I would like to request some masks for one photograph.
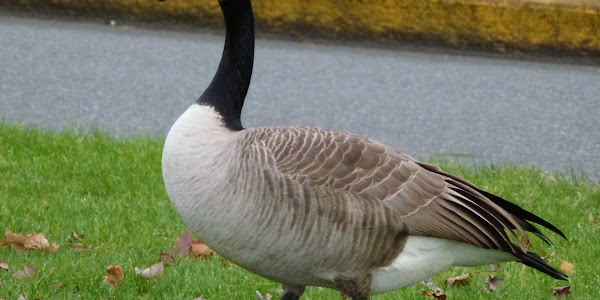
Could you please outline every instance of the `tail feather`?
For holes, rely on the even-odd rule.
[[[502,222],[503,227],[512,232],[512,229],[522,229],[536,235],[546,243],[550,245],[550,239],[530,222],[538,224],[554,232],[567,240],[567,236],[555,226],[543,219],[511,202],[500,197],[480,189],[466,180],[450,174],[445,173],[438,167],[430,164],[420,163],[421,166],[430,171],[451,178],[446,181],[460,188],[453,190],[470,199],[476,203],[480,203],[472,195],[465,192],[461,192],[460,189],[468,190],[470,188],[493,203],[512,216],[513,222]],[[514,255],[518,258],[520,262],[528,266],[536,269],[556,279],[563,280],[568,280],[568,276],[550,266],[536,253],[525,251],[510,242],[510,249],[500,247],[501,249]],[[499,214],[494,214],[498,221],[503,221],[504,217]]]
[[[437,166],[425,163],[419,163],[420,166],[432,172],[443,175],[460,182],[475,190],[502,208],[509,213],[523,220],[530,221],[540,225],[556,233],[565,239],[568,240],[565,234],[555,226],[538,216],[524,209],[513,203],[493,194],[480,189],[465,179],[444,172]],[[524,227],[526,230],[534,233],[542,238],[547,243],[549,243],[549,239],[532,225]]]
[[[536,269],[556,279],[561,280],[568,280],[568,276],[565,274],[555,269],[549,265],[538,255],[536,253],[530,252],[524,253],[516,256],[521,260],[520,262],[528,266]]]
[[[538,224],[545,227],[550,230],[556,233],[565,239],[568,240],[564,233],[552,224],[528,211],[523,209],[517,205],[497,196],[479,189],[476,190],[481,193],[493,202],[500,206],[508,212],[524,220],[530,221]]]

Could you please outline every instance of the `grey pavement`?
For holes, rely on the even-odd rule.
[[[292,124],[313,125],[351,132],[374,138],[414,156],[427,158],[432,154],[451,157],[467,157],[467,160],[532,165],[551,171],[573,167],[598,179],[600,171],[600,67],[540,62],[531,62],[440,53],[341,46],[258,39],[253,80],[243,113],[243,123],[246,127]],[[219,60],[223,39],[219,34],[186,32],[20,17],[0,14],[0,119],[55,129],[76,125],[88,128],[93,125],[103,130],[122,136],[145,134],[164,136],[173,122],[201,93],[211,79]]]

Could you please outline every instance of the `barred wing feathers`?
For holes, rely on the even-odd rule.
[[[248,135],[252,143],[260,143],[273,160],[276,169],[281,175],[306,187],[316,187],[350,194],[366,201],[376,200],[396,214],[408,228],[408,234],[448,239],[470,244],[483,248],[498,249],[511,253],[524,262],[556,278],[563,279],[565,275],[548,266],[536,255],[527,251],[520,243],[516,231],[526,236],[526,231],[532,232],[547,241],[545,235],[527,221],[532,221],[546,227],[564,237],[561,231],[542,219],[505,200],[479,189],[466,180],[445,173],[435,166],[419,162],[407,155],[375,141],[354,135],[311,127],[254,128]],[[386,222],[387,218],[372,218],[380,222]],[[387,224],[375,224],[382,227]]]

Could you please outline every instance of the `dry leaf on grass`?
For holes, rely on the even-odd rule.
[[[470,273],[467,273],[460,275],[446,280],[447,285],[452,286],[463,286],[468,284]]]
[[[206,258],[210,257],[210,256],[215,252],[211,249],[205,244],[198,240],[194,240],[190,245],[190,253],[189,255],[193,257]]]
[[[10,248],[14,247],[21,250],[34,250],[38,249],[44,251],[44,252],[55,253],[61,245],[54,243],[51,246],[48,241],[43,234],[39,234],[35,233],[25,236],[22,234],[17,233],[13,233],[9,230],[6,230],[5,235],[5,240],[0,240],[0,246]]]
[[[557,287],[553,288],[553,296],[558,297],[566,297],[572,295],[572,293],[570,290],[571,286],[566,286],[562,287]]]
[[[190,253],[191,244],[193,240],[193,239],[189,231],[189,230],[186,229],[179,238],[176,239],[175,249],[179,255],[184,256],[188,256]]]
[[[35,277],[37,273],[37,269],[33,266],[28,264],[25,264],[23,270],[19,270],[13,273],[12,276],[16,278],[30,278]]]
[[[343,300],[351,299],[348,295],[342,292],[340,292],[340,295]]]
[[[490,290],[495,291],[499,290],[498,289],[498,286],[504,279],[497,277],[488,276],[487,280],[486,278],[486,282],[488,285]]]
[[[575,265],[566,261],[562,261],[560,268],[561,271],[568,275],[573,275],[571,274],[575,273]]]
[[[160,254],[159,255],[159,259],[158,261],[163,263],[166,264],[174,264],[176,263],[176,259],[172,252],[169,252],[162,250]]]
[[[203,258],[208,258],[214,253],[209,247],[199,240],[193,240],[193,239],[189,231],[187,229],[182,233],[181,237],[177,238],[176,243],[174,249],[179,255],[183,256],[187,256]]]
[[[135,273],[140,275],[146,278],[146,279],[150,279],[154,277],[158,276],[162,274],[164,270],[162,261],[158,263],[153,265],[149,268],[144,269],[142,270],[136,267],[135,269]]]
[[[123,282],[124,278],[124,274],[122,270],[121,266],[116,266],[110,265],[107,269],[107,276],[105,276],[103,282],[110,285],[111,288],[115,288],[115,286]]]
[[[421,294],[427,296],[432,296],[434,299],[439,300],[445,300],[447,296],[443,293],[443,291],[438,292],[428,291],[421,291]]]
[[[588,219],[591,224],[596,224],[597,222],[594,217],[592,213],[590,213]]]
[[[9,267],[7,263],[2,261],[0,261],[0,269],[7,271],[9,270]]]

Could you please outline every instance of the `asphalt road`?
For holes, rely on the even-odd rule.
[[[243,113],[245,127],[290,124],[305,124],[337,129],[375,138],[414,156],[427,157],[432,154],[462,157],[476,161],[509,162],[540,167],[551,171],[573,167],[599,179],[600,170],[600,67],[519,61],[403,50],[387,50],[258,39],[253,80]],[[223,40],[222,35],[138,28],[0,15],[0,119],[56,129],[74,125],[86,128],[95,125],[104,130],[123,136],[142,134],[164,135],[180,113],[198,97],[209,82],[218,64]]]

